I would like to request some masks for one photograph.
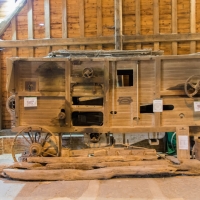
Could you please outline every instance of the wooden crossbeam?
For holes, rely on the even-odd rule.
[[[53,46],[74,45],[79,45],[110,44],[115,44],[115,37],[111,36],[104,36],[97,38],[93,37],[89,38],[68,38],[64,39],[60,38],[54,39],[43,39],[23,40],[18,40],[14,41],[10,40],[2,40],[0,41],[0,45],[2,48],[23,47],[38,47]],[[124,43],[143,43],[164,42],[172,42],[193,41],[200,41],[200,35],[197,33],[190,33],[186,34],[169,34],[149,35],[140,35],[122,36],[123,42]]]

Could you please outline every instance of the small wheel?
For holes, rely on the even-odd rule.
[[[59,154],[57,142],[57,140],[54,134],[46,129],[45,129],[41,127],[27,127],[22,130],[23,131],[18,132],[14,139],[12,146],[12,155],[13,159],[15,162],[22,161],[26,161],[28,156],[29,157],[57,157]]]
[[[7,100],[6,103],[6,107],[9,113],[12,115],[15,113],[15,95],[11,95]]]
[[[84,78],[91,78],[93,75],[93,69],[89,68],[85,68],[85,70],[84,68],[82,73]]]
[[[197,94],[200,89],[200,75],[193,75],[189,77],[186,81],[184,86],[185,92],[186,93],[188,97],[192,98],[193,96]]]

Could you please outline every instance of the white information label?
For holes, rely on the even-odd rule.
[[[153,100],[153,112],[163,112],[163,100]]]
[[[178,136],[179,145],[179,149],[186,150],[188,150],[188,136],[185,136],[181,135],[183,136]]]
[[[24,107],[37,107],[37,97],[24,97]]]
[[[200,101],[195,101],[194,104],[194,111],[196,112],[200,111]]]

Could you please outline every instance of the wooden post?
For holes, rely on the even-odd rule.
[[[80,37],[83,38],[84,36],[84,0],[79,0],[79,17],[80,31]],[[83,46],[82,44],[80,47],[81,50],[84,50],[85,48],[84,44]]]
[[[16,16],[12,18],[14,19],[11,20],[11,28],[12,36],[12,40],[16,40],[17,39],[16,24]],[[12,48],[12,55],[13,57],[17,57],[17,48]]]
[[[135,3],[136,6],[135,9],[136,25],[136,35],[140,35],[141,33],[141,21],[140,6],[140,0],[136,0]],[[137,43],[136,45],[136,49],[141,49],[142,48],[141,43]]]
[[[67,4],[66,0],[62,0],[62,38],[67,38]]]
[[[0,131],[2,128],[2,89],[0,89]],[[2,81],[1,78],[1,49],[0,52],[0,81]]]
[[[196,0],[191,0],[190,3],[190,11],[191,9],[190,16],[190,32],[192,33],[196,33]],[[196,41],[191,41],[190,44],[190,53],[196,53]]]
[[[32,4],[32,0],[27,0],[28,10],[27,16],[28,18],[28,39],[33,39],[33,15]],[[35,48],[31,47],[29,49],[29,57],[34,57],[34,49]]]
[[[157,57],[155,60],[154,68],[155,70],[155,89],[154,87],[155,92],[154,99],[160,99],[160,95],[161,79],[161,59]],[[155,127],[159,127],[160,125],[160,114],[161,113],[158,112],[154,113],[154,125]]]
[[[50,38],[50,1],[48,0],[44,0],[44,7],[45,23],[45,38]],[[51,50],[50,51],[51,47],[47,47],[46,52],[47,56],[48,54]]]
[[[153,14],[154,32],[155,35],[159,34],[159,0],[154,0],[153,7],[154,12],[153,13],[155,14]],[[155,42],[154,45],[154,50],[159,50],[159,42]]]
[[[172,33],[177,33],[177,0],[173,0],[172,3]],[[173,55],[177,55],[177,42],[172,42],[172,53]]]
[[[102,0],[97,0],[97,37],[101,37],[102,35]],[[98,49],[102,49],[102,45],[98,45]]]
[[[115,50],[121,50],[123,49],[122,38],[122,0],[115,0]]]
[[[176,133],[177,149],[177,156],[179,160],[184,159],[190,159],[190,152],[189,135],[189,127],[187,126],[180,126],[176,128]]]

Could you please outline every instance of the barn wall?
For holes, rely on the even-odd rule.
[[[14,56],[25,57],[43,57],[53,50],[64,49],[77,50],[81,49],[92,50],[102,49],[107,50],[115,48],[115,2],[122,1],[122,14],[119,18],[122,23],[123,50],[129,50],[150,48],[154,50],[162,49],[165,55],[194,53],[200,51],[200,41],[197,34],[200,33],[200,12],[196,12],[200,9],[200,0],[108,0],[31,0],[27,0],[27,4],[24,7],[12,21],[9,26],[1,37],[0,46],[4,47],[3,51],[0,51],[2,77],[1,81],[2,99],[2,120],[3,128],[10,128],[10,116],[5,107],[6,101],[10,94],[6,93],[6,58]],[[31,40],[36,39],[38,40],[33,42],[26,46],[25,40]],[[49,39],[44,46],[40,45],[44,38]],[[63,39],[64,43],[60,42],[58,43],[50,39]],[[70,41],[70,46],[67,38],[75,38],[74,43]],[[21,43],[12,43],[12,40],[21,41]]]

